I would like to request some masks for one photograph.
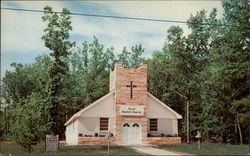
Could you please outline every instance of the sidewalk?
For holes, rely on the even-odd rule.
[[[129,145],[130,146],[125,146],[141,153],[152,155],[192,155],[190,154],[182,153],[178,152],[168,151],[164,149],[159,149],[158,146],[154,145]]]

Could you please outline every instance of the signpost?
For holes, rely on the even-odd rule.
[[[201,134],[198,130],[197,132],[197,136],[196,134],[195,138],[198,138],[198,149],[199,151],[201,147],[200,143],[201,145],[200,141],[201,137]]]
[[[46,152],[54,152],[58,151],[59,147],[59,136],[57,135],[46,135],[46,139],[45,144]]]
[[[106,136],[107,137],[108,145],[108,155],[110,151],[110,122],[108,122],[108,132]]]
[[[110,151],[110,131],[108,129],[108,132],[106,136],[107,137],[108,145],[108,155]]]

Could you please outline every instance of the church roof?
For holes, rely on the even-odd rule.
[[[150,93],[148,91],[148,96],[149,96],[155,100],[161,105],[165,108],[167,109],[176,116],[177,119],[182,119],[182,116],[168,106],[157,98]]]
[[[105,95],[91,104],[84,108],[79,111],[72,116],[64,125],[66,126],[71,123],[75,119],[81,116],[81,114],[91,108],[97,104],[110,96],[115,92],[113,91]]]
[[[105,95],[88,106],[82,109],[73,115],[64,125],[66,126],[68,125],[76,119],[82,116],[81,115],[81,114],[88,110],[99,103],[100,102],[104,100],[113,95],[115,91],[113,91]],[[182,119],[182,116],[176,112],[168,106],[154,96],[150,93],[148,91],[147,95],[148,93],[148,96],[155,100],[157,103],[161,105],[168,110],[178,119]]]

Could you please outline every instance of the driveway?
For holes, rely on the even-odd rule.
[[[158,146],[154,145],[133,145],[135,146],[131,145],[127,145],[126,147],[130,148],[138,152],[150,155],[192,155],[190,154],[183,153],[170,151],[164,149],[160,149]]]

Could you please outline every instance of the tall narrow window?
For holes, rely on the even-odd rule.
[[[109,119],[110,118],[100,118],[100,131],[108,131]]]
[[[158,129],[158,124],[157,119],[150,119],[150,131],[157,131]]]

